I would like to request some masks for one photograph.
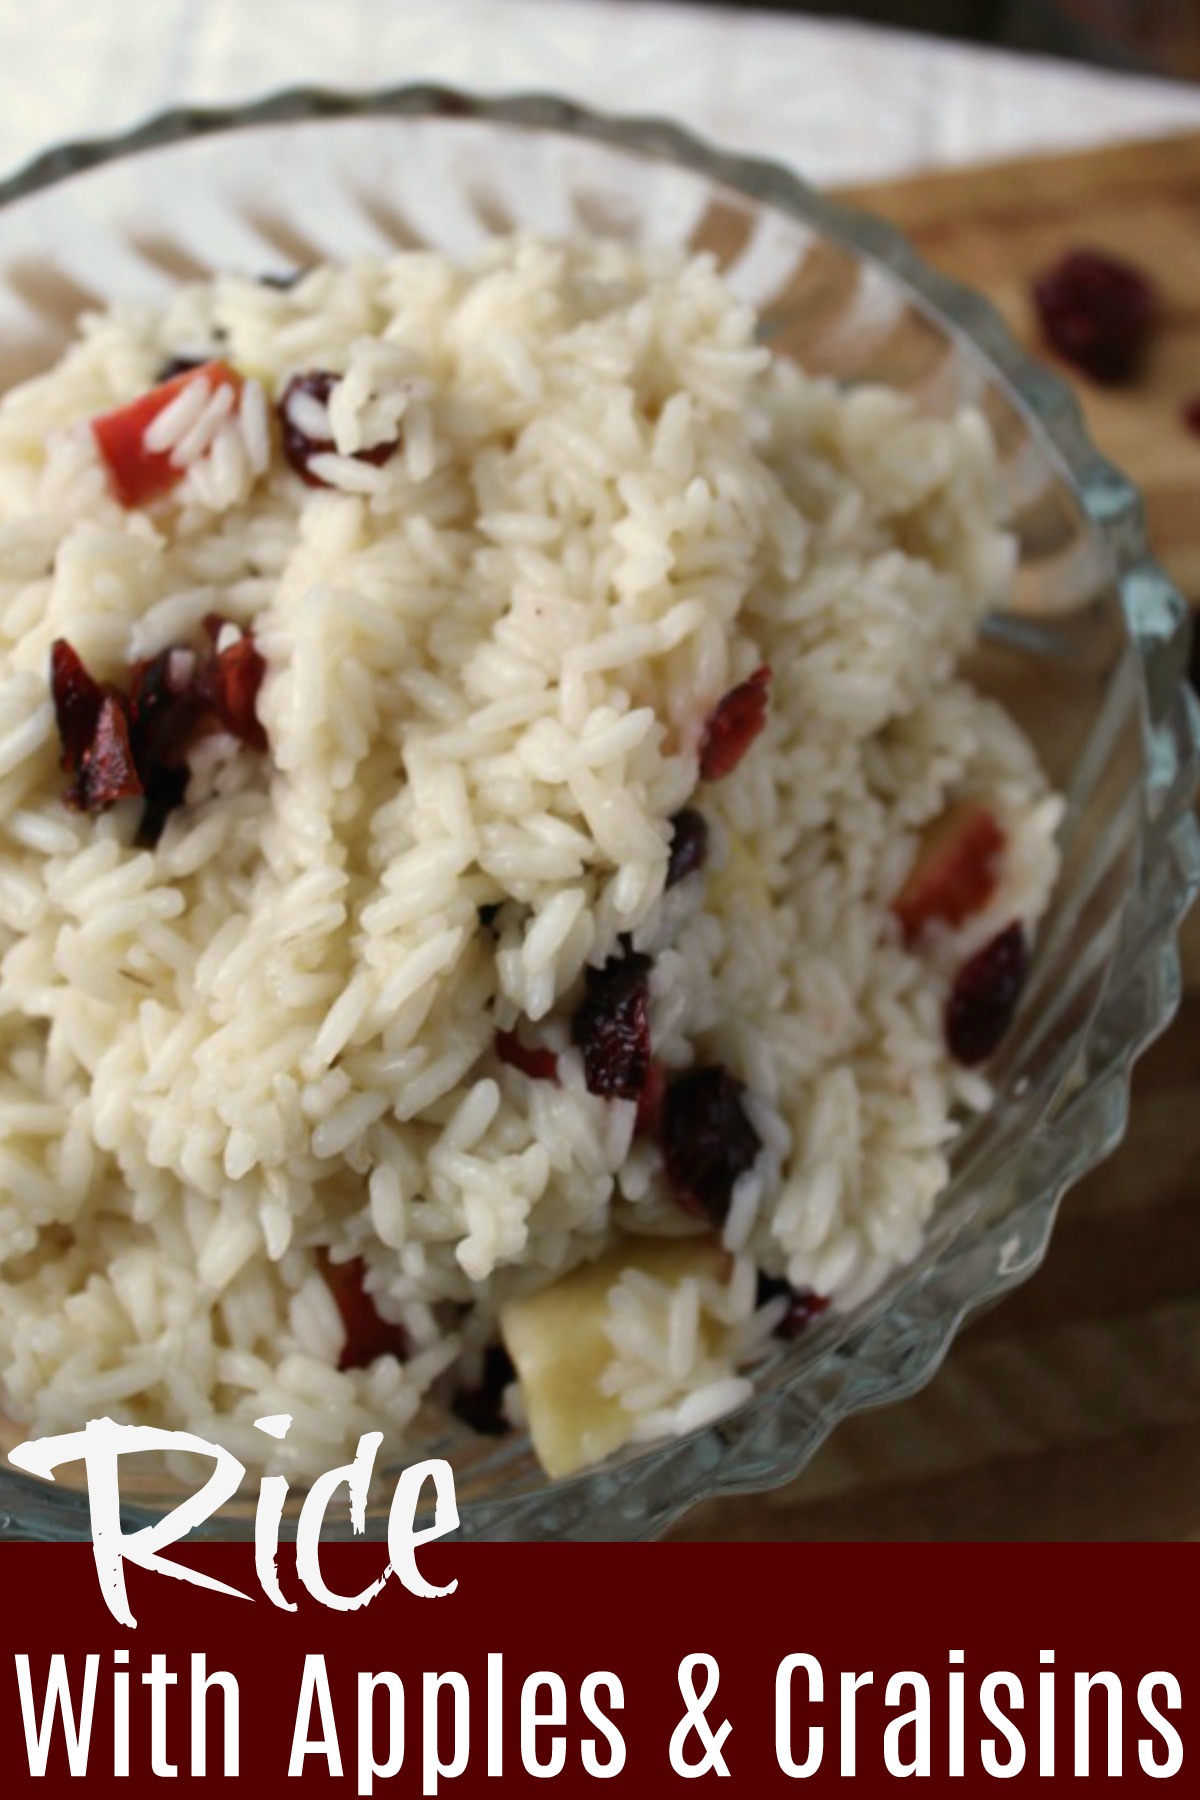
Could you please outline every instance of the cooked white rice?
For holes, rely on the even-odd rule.
[[[633,1268],[609,1293],[604,1393],[628,1410],[636,1437],[689,1429],[740,1401],[782,1303],[755,1310],[756,1269],[850,1305],[918,1251],[963,1113],[989,1104],[987,1082],[947,1056],[942,1015],[952,969],[1013,917],[1034,922],[1049,898],[1059,808],[1019,730],[955,674],[986,609],[1007,596],[1014,549],[998,523],[992,445],[978,415],[934,422],[884,389],[843,390],[771,359],[711,263],[523,242],[499,244],[471,271],[427,253],[314,270],[288,292],[233,277],[182,290],[164,312],[132,306],[89,319],[63,362],[0,405],[0,1364],[6,1409],[34,1433],[64,1430],[101,1413],[201,1432],[249,1461],[311,1474],[373,1428],[398,1455],[422,1400],[472,1380],[503,1303],[634,1235],[699,1231],[668,1194],[657,1147],[634,1134],[635,1103],[590,1095],[568,1027],[586,965],[603,963],[625,932],[652,955],[653,1054],[671,1069],[720,1061],[742,1080],[763,1152],[737,1186],[725,1226],[729,1280],[668,1282]],[[47,673],[51,641],[66,637],[100,679],[198,633],[213,611],[252,631],[268,667],[259,702],[268,755],[210,738],[194,753],[190,792],[153,851],[133,848],[137,802],[94,818],[67,810]],[[961,793],[986,795],[1009,840],[998,894],[961,934],[908,951],[889,912],[924,825]],[[248,378],[242,390],[186,385],[145,438],[186,472],[172,494],[141,511],[112,499],[88,421],[150,388],[166,357],[222,356]],[[716,699],[765,661],[773,671],[769,727],[735,773],[697,791],[697,744]],[[344,1329],[323,1270],[361,1256],[377,1311],[406,1328],[410,1354],[339,1373]],[[344,378],[300,425],[334,441],[306,487],[280,457],[274,402],[292,374],[316,367]],[[708,867],[663,895],[671,815],[693,800],[712,827]],[[500,1063],[493,1036],[521,1020],[524,1038],[559,1051],[559,1086]],[[252,1428],[278,1412],[296,1419],[283,1446]],[[400,436],[401,450],[379,467],[356,453]],[[477,910],[503,902],[491,931]]]

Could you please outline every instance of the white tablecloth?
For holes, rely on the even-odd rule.
[[[554,90],[610,110],[667,113],[731,147],[785,159],[817,182],[862,180],[1036,149],[1067,148],[1200,126],[1200,89],[1114,75],[831,21],[618,0],[38,0],[36,4],[0,3],[0,169],[7,170],[62,138],[115,131],[154,111],[183,101],[230,102],[300,82],[362,88],[435,78],[489,91],[535,87]]]

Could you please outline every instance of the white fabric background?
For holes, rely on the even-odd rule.
[[[491,91],[541,86],[612,110],[668,113],[732,147],[786,159],[818,182],[865,179],[1035,149],[1079,146],[1200,125],[1200,89],[1105,74],[1040,59],[1021,58],[836,22],[621,0],[0,0],[0,171],[64,138],[113,131],[180,100],[227,103],[298,82],[367,88],[429,77]]]

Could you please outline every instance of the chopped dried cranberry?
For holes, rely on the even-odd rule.
[[[184,803],[189,780],[189,769],[185,766],[172,766],[160,763],[152,765],[145,783],[145,804],[134,840],[137,847],[152,849],[157,845],[170,815]]]
[[[736,1180],[754,1165],[762,1143],[742,1104],[744,1085],[720,1065],[700,1066],[674,1078],[667,1087],[662,1110],[662,1142],[667,1176],[678,1204],[687,1212],[717,1225],[725,1221]]]
[[[408,1353],[408,1338],[403,1328],[381,1318],[365,1288],[366,1265],[362,1258],[336,1264],[325,1259],[324,1272],[345,1327],[346,1339],[339,1358],[338,1367],[342,1371],[367,1367],[379,1357],[389,1353],[402,1361]]]
[[[130,739],[129,719],[124,698],[117,690],[107,690],[101,700],[91,743],[82,754],[75,780],[67,796],[67,804],[92,814],[103,811],[120,800],[141,796],[144,790],[136,769]]]
[[[708,825],[703,815],[691,808],[684,808],[671,820],[672,834],[665,885],[669,889],[703,866],[707,856],[708,840]]]
[[[557,1055],[546,1047],[528,1047],[523,1044],[515,1031],[497,1031],[495,1035],[495,1050],[500,1061],[516,1069],[531,1079],[558,1082]]]
[[[1096,249],[1073,249],[1058,262],[1035,279],[1033,297],[1047,340],[1066,360],[1101,384],[1116,385],[1134,378],[1142,364],[1159,310],[1154,286],[1143,273],[1123,259]]]
[[[282,442],[285,458],[294,471],[310,486],[325,487],[330,485],[310,469],[311,462],[318,456],[337,452],[333,436],[312,437],[295,423],[292,416],[292,402],[298,396],[307,396],[325,407],[340,378],[326,371],[316,370],[294,376],[286,385],[277,405],[282,431]],[[378,467],[388,462],[398,448],[398,440],[390,440],[354,452],[354,459]]]
[[[1022,925],[1015,921],[971,957],[958,972],[946,1009],[945,1028],[949,1051],[959,1063],[969,1066],[985,1061],[998,1046],[1010,1023],[1024,984],[1028,965],[1028,950]]]
[[[151,848],[158,842],[170,813],[183,803],[188,783],[187,752],[204,728],[207,709],[196,688],[197,654],[189,648],[176,646],[132,666],[130,680],[134,754],[146,790],[146,803],[135,840],[140,847]]]
[[[706,780],[718,780],[730,774],[739,764],[767,723],[768,693],[772,673],[767,665],[761,665],[748,679],[725,694],[707,719],[701,744],[699,760],[701,777]]]
[[[196,654],[188,648],[173,647],[132,665],[129,678],[130,703],[135,725],[135,741],[139,759],[150,764],[168,755],[182,736],[180,710],[188,707],[187,736],[191,733],[199,706],[194,690]]]
[[[182,803],[187,787],[187,753],[200,738],[217,729],[225,730],[251,749],[262,751],[267,748],[266,734],[255,712],[255,703],[266,666],[250,635],[244,635],[221,651],[202,655],[185,646],[174,646],[147,661],[135,664],[130,674],[134,753],[146,789],[147,803],[137,842],[151,848],[158,840],[169,813]],[[215,642],[226,622],[215,615],[204,623],[210,638]]]
[[[643,1087],[637,1098],[637,1110],[635,1131],[638,1136],[657,1138],[661,1134],[663,1104],[667,1085],[667,1071],[662,1063],[651,1061]]]
[[[67,806],[94,815],[121,800],[136,797],[143,792],[131,746],[129,709],[125,698],[114,685],[97,683],[71,645],[61,638],[53,644],[51,654],[51,687],[62,751],[61,767],[74,777],[65,796]]]
[[[503,1411],[504,1391],[516,1377],[515,1367],[502,1344],[493,1344],[485,1353],[480,1383],[475,1388],[459,1390],[451,1402],[451,1411],[474,1431],[485,1436],[503,1436],[512,1429]]]
[[[645,1087],[651,1064],[649,1013],[649,978],[652,965],[650,957],[631,951],[608,960],[601,969],[587,969],[584,996],[572,1019],[572,1041],[582,1049],[586,1085],[590,1092],[608,1098],[637,1099]]]
[[[1196,395],[1187,400],[1181,408],[1181,418],[1186,428],[1194,435],[1200,436],[1200,395]]]
[[[197,677],[197,692],[208,704],[222,728],[250,748],[264,752],[267,747],[266,733],[256,714],[256,701],[265,671],[265,662],[250,635],[243,635],[200,666]]]
[[[54,642],[51,652],[51,687],[62,751],[62,768],[69,773],[75,773],[93,740],[104,690],[91,675],[77,653],[67,640],[59,638]]]
[[[796,1289],[786,1280],[766,1276],[760,1272],[757,1285],[756,1306],[761,1307],[773,1299],[786,1296],[787,1307],[775,1329],[774,1335],[786,1341],[794,1340],[818,1317],[826,1311],[830,1300],[808,1288]]]
[[[912,944],[933,921],[955,928],[988,904],[998,886],[1001,859],[1006,846],[1005,834],[990,809],[978,800],[967,798],[953,803],[924,829],[913,867],[890,909],[901,925],[906,942]]]
[[[183,802],[188,781],[187,756],[194,743],[208,732],[224,729],[252,749],[265,750],[268,742],[254,707],[266,665],[248,634],[222,650],[201,654],[187,646],[174,646],[130,668],[127,696],[114,686],[96,684],[69,643],[58,639],[51,653],[51,683],[63,753],[63,768],[76,777],[66,797],[68,805],[96,813],[119,799],[145,794],[146,803],[135,841],[144,848],[156,845],[169,814]],[[214,617],[209,632],[214,641],[225,622]]]

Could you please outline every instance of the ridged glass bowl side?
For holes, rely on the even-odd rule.
[[[546,1483],[522,1438],[496,1446],[432,1424],[420,1450],[454,1459],[465,1536],[646,1538],[702,1496],[759,1489],[788,1480],[848,1412],[901,1397],[930,1377],[966,1313],[1027,1277],[1042,1259],[1061,1192],[1115,1143],[1125,1122],[1131,1061],[1169,1018],[1178,997],[1177,921],[1200,881],[1200,854],[1191,809],[1198,765],[1196,709],[1183,683],[1187,611],[1148,555],[1138,494],[1093,448],[1067,385],[1024,355],[985,300],[933,273],[889,226],[821,197],[780,167],[725,156],[664,122],[603,118],[547,96],[485,102],[424,86],[361,98],[295,91],[234,112],[172,112],[120,140],[63,147],[0,187],[0,387],[51,362],[83,307],[164,294],[177,282],[232,267],[256,271],[415,245],[467,256],[497,232],[590,233],[710,251],[759,315],[773,350],[847,381],[887,380],[936,413],[970,401],[991,421],[1021,553],[1014,609],[992,621],[971,673],[1015,712],[1068,796],[1063,877],[1038,949],[1020,1030],[996,1069],[999,1104],[957,1147],[952,1182],[920,1259],[859,1311],[831,1319],[770,1361],[748,1405],[706,1430],[628,1456],[568,1482]],[[1,1473],[0,1506],[11,1531],[47,1537],[88,1535],[86,1496]],[[250,1499],[213,1522],[209,1535],[248,1536]],[[143,1523],[172,1499],[148,1486],[129,1513]]]

